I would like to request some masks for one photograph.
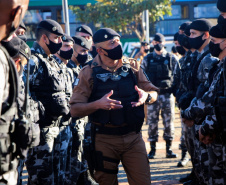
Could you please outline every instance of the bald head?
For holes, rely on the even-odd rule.
[[[23,18],[28,7],[29,0],[0,0],[0,18],[1,16],[0,23],[0,41],[7,38],[9,35],[19,27],[20,22]]]

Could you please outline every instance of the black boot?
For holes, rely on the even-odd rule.
[[[188,157],[188,153],[186,148],[182,148],[182,157],[180,161],[178,162],[177,167],[184,167],[188,164],[189,158]]]
[[[156,151],[156,142],[154,141],[152,142],[150,142],[151,150],[148,155],[149,160],[150,159],[154,159],[154,158]]]
[[[170,140],[166,140],[166,158],[177,158],[177,155],[173,153],[171,149],[172,141]]]

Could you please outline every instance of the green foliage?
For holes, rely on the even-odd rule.
[[[97,0],[97,3],[93,5],[87,4],[84,8],[76,7],[71,6],[70,8],[76,15],[78,20],[82,22],[88,23],[93,22],[94,24],[98,23],[104,27],[109,27],[117,31],[124,33],[130,33],[135,32],[140,40],[144,40],[145,36],[145,32],[144,28],[142,24],[142,12],[145,10],[149,10],[149,18],[150,22],[154,22],[162,18],[166,14],[171,16],[171,0]]]

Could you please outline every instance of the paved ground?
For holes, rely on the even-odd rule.
[[[191,169],[191,164],[190,160],[186,168],[179,168],[176,166],[178,162],[181,157],[181,150],[179,150],[180,139],[181,133],[181,124],[179,114],[179,112],[176,108],[175,123],[175,139],[174,139],[172,148],[174,153],[178,154],[178,158],[174,159],[166,159],[165,156],[166,155],[165,148],[165,142],[162,137],[163,135],[163,127],[162,120],[160,120],[159,127],[159,142],[158,140],[157,146],[156,159],[150,159],[149,162],[151,170],[151,175],[152,185],[177,185],[182,184],[178,181],[181,176],[184,176],[190,173]],[[119,185],[128,185],[128,183],[125,172],[124,171],[122,166],[120,166],[119,175]],[[147,140],[148,137],[147,132],[148,127],[147,125],[143,125],[142,130],[143,138],[146,144],[147,152],[151,151],[150,150],[150,145],[148,141]]]

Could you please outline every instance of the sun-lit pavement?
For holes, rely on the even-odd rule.
[[[190,173],[191,169],[191,163],[189,160],[188,166],[184,168],[179,168],[176,166],[178,162],[181,157],[181,150],[179,150],[180,139],[181,133],[181,124],[179,116],[179,112],[177,108],[176,110],[175,121],[175,137],[174,139],[172,148],[174,153],[178,154],[178,158],[172,159],[166,159],[165,156],[166,155],[165,148],[165,142],[162,137],[163,135],[163,127],[162,120],[160,120],[159,127],[159,140],[157,144],[156,158],[154,159],[150,159],[149,161],[151,172],[151,179],[152,185],[179,185],[179,178],[186,175]],[[119,185],[128,185],[128,183],[125,172],[124,171],[122,165],[120,165],[118,178],[119,176]],[[147,140],[148,136],[147,129],[148,131],[148,127],[147,125],[143,125],[142,130],[143,138],[145,142],[148,153],[150,150],[150,145],[148,141]]]

